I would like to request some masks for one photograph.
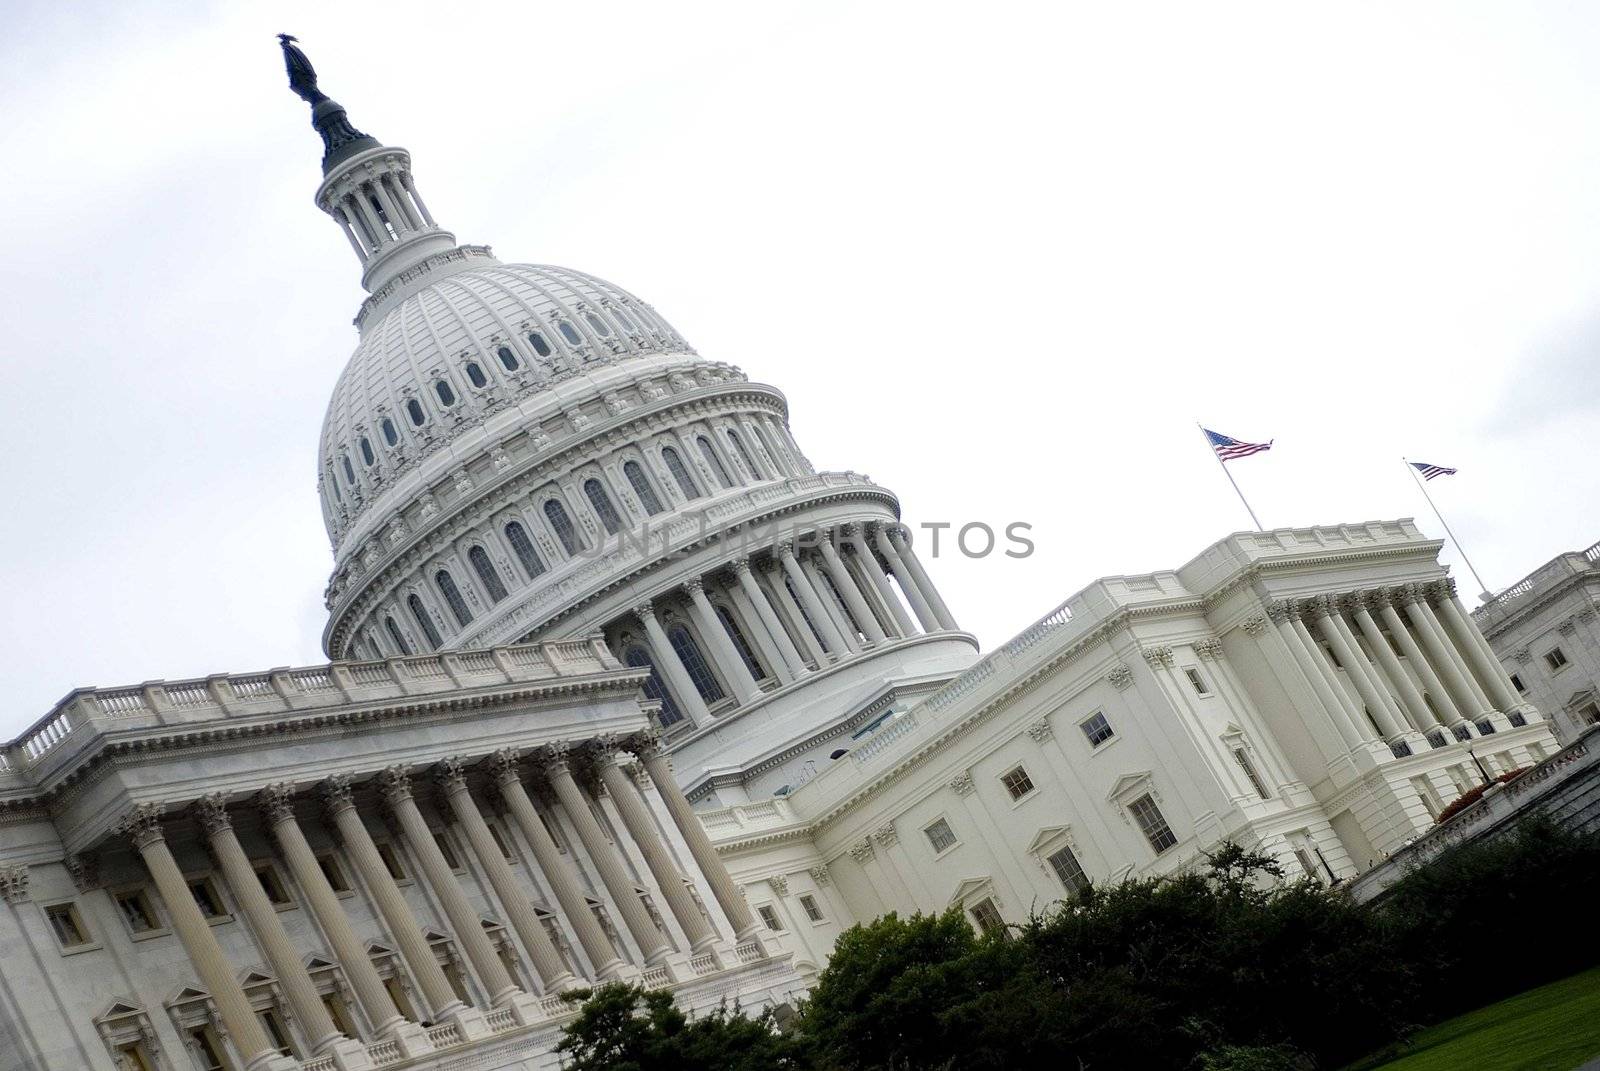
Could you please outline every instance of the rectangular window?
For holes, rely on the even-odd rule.
[[[197,1059],[202,1071],[226,1071],[227,1066],[223,1061],[221,1044],[212,1027],[204,1026],[190,1030],[189,1035],[192,1050]]]
[[[154,1066],[150,1059],[146,1045],[142,1041],[121,1045],[116,1048],[117,1071],[153,1071]]]
[[[409,1019],[416,1021],[417,1016],[410,1002],[404,987],[395,975],[391,974],[382,978],[384,988],[399,1013]]]
[[[1600,723],[1600,705],[1593,703],[1589,703],[1579,709],[1578,715],[1584,725],[1589,725]]]
[[[947,821],[943,818],[939,818],[923,830],[936,855],[957,844],[957,839]]]
[[[539,816],[542,825],[554,844],[560,852],[566,853],[567,849],[563,840],[555,826],[546,815],[541,812]]]
[[[757,908],[759,916],[768,929],[774,931],[779,931],[783,929],[775,910],[771,905],[762,905]]]
[[[344,870],[336,856],[332,853],[325,853],[317,857],[317,863],[329,886],[336,893],[343,893],[353,891]]]
[[[1526,694],[1527,688],[1521,679],[1519,674],[1511,674],[1509,678],[1515,689],[1522,694]]]
[[[1246,748],[1242,746],[1237,746],[1232,749],[1233,757],[1260,798],[1264,800],[1271,798],[1269,791],[1259,776],[1251,761]]]
[[[140,888],[114,894],[114,898],[131,932],[136,934],[153,931],[162,927],[146,889]]]
[[[1177,839],[1171,830],[1152,796],[1148,793],[1139,797],[1129,804],[1129,810],[1144,835],[1154,851],[1159,854],[1169,849],[1177,843]]]
[[[336,993],[321,994],[321,1001],[334,1025],[340,1032],[353,1039],[361,1037],[354,1026],[349,1010],[341,996]]]
[[[290,905],[293,901],[274,864],[267,862],[254,864],[255,872],[268,899],[274,906]]]
[[[1546,663],[1552,672],[1558,671],[1567,665],[1568,661],[1564,653],[1561,648],[1557,647],[1552,649],[1543,656]]]
[[[1047,861],[1065,889],[1070,894],[1076,895],[1088,887],[1090,882],[1080,863],[1069,846],[1064,846],[1047,857]]]
[[[448,837],[440,831],[433,831],[433,838],[447,866],[453,871],[459,871],[463,869],[460,861]]]
[[[1208,696],[1212,694],[1211,690],[1197,668],[1191,667],[1185,667],[1184,672],[1196,693],[1201,696]]]
[[[498,827],[490,822],[487,826],[492,839],[505,860],[511,863],[515,861],[513,853]]]
[[[224,907],[223,902],[214,883],[208,875],[202,877],[187,879],[190,891],[203,917],[208,919],[225,918],[228,913]]]
[[[405,881],[408,876],[392,844],[384,842],[376,845],[379,856],[391,878],[396,881]]]
[[[258,1012],[258,1017],[270,1043],[282,1056],[293,1057],[295,1054],[283,1021],[277,1010],[269,1008]]]
[[[70,903],[63,903],[46,907],[45,912],[59,945],[64,949],[70,949],[90,943],[87,931],[74,904]]]
[[[813,896],[807,894],[801,894],[798,899],[808,919],[813,922],[819,923],[825,921],[825,917]]]
[[[1113,737],[1114,733],[1103,713],[1097,712],[1080,724],[1081,729],[1085,735],[1091,747],[1096,747]]]
[[[1005,933],[1005,923],[992,898],[986,898],[969,907],[969,911],[981,934]]]
[[[1303,847],[1294,847],[1293,851],[1303,871],[1307,877],[1320,883],[1322,882],[1322,875],[1315,865],[1309,853]]]
[[[1034,785],[1024,767],[1018,766],[1009,771],[1001,776],[1002,783],[1008,792],[1012,800],[1019,800],[1034,790]]]

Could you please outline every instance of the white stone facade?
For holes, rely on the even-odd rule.
[[[1552,731],[1566,744],[1600,720],[1600,624],[1596,614],[1600,604],[1600,543],[1583,550],[1560,554],[1474,611],[1474,618],[1520,693],[1549,717]]]

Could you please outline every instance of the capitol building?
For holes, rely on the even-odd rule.
[[[354,317],[359,340],[332,393],[319,444],[317,492],[334,555],[322,665],[75,690],[0,753],[0,1071],[325,1071],[555,1068],[569,990],[617,979],[670,990],[686,1010],[783,1008],[801,999],[842,930],[887,912],[962,910],[980,930],[1017,922],[1090,883],[1182,871],[1226,838],[1275,855],[1293,873],[1331,884],[1359,875],[1423,832],[1462,791],[1557,750],[1548,722],[1514,685],[1439,561],[1440,544],[1403,519],[1228,535],[1173,570],[1098,579],[986,654],[930,579],[892,491],[854,472],[816,472],[790,430],[785,395],[713,355],[702,358],[656,309],[620,286],[571,268],[506,262],[444,229],[425,201],[408,153],[360,131],[287,38],[290,85],[308,104],[325,153],[315,203],[349,243],[367,296]]]

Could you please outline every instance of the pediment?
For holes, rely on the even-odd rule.
[[[367,946],[367,951],[370,956],[376,956],[393,955],[395,950],[376,942],[370,942]]]
[[[956,887],[946,906],[956,906],[963,903],[967,898],[988,887],[992,887],[992,876],[985,876],[964,878]]]
[[[270,984],[275,980],[272,976],[256,968],[250,968],[241,973],[239,980],[241,987],[247,988],[260,985]]]
[[[95,1022],[105,1022],[116,1019],[139,1015],[144,1013],[144,1007],[131,998],[116,999],[95,1018]]]
[[[199,1001],[206,1001],[210,999],[208,991],[192,986],[185,986],[180,988],[167,998],[166,1003],[169,1007]]]
[[[1031,854],[1037,854],[1046,846],[1064,837],[1070,840],[1070,826],[1064,824],[1042,828],[1034,837],[1026,851]]]
[[[1109,800],[1115,800],[1136,790],[1150,783],[1152,779],[1152,774],[1149,770],[1126,774],[1117,779],[1105,796]]]

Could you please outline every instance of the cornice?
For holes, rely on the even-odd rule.
[[[1437,555],[1443,544],[1443,540],[1422,540],[1408,542],[1326,550],[1302,556],[1298,554],[1258,559],[1236,570],[1225,580],[1200,597],[1203,608],[1207,612],[1241,586],[1253,583],[1267,573],[1289,569],[1319,566],[1365,560],[1414,555],[1424,549],[1430,550],[1433,562],[1437,564]]]
[[[1512,609],[1506,611],[1495,621],[1485,623],[1482,611],[1493,609],[1496,604],[1490,603],[1474,609],[1470,614],[1486,638],[1500,635],[1536,613],[1545,610],[1571,593],[1574,588],[1600,585],[1600,574],[1591,572],[1583,574],[1572,574],[1562,582],[1529,596],[1513,600]]]

